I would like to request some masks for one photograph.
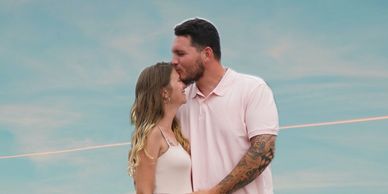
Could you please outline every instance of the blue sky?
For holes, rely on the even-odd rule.
[[[388,115],[388,3],[384,1],[331,0],[327,1],[201,1],[85,1],[1,0],[0,8],[0,156],[49,151],[113,143],[128,142],[133,129],[128,120],[129,110],[134,98],[134,86],[139,72],[145,67],[160,61],[169,61],[171,57],[170,47],[173,37],[173,27],[185,19],[197,16],[208,19],[216,25],[221,35],[222,64],[235,70],[264,78],[273,89],[279,110],[281,126]],[[297,194],[311,193],[318,194],[331,193],[340,194],[353,193],[386,193],[388,189],[387,120],[360,123],[304,128],[286,129],[280,132],[277,144],[277,153],[272,165],[276,193]],[[0,159],[0,172],[1,192],[14,194],[33,193],[102,193],[127,194],[133,192],[132,180],[126,172],[128,146],[115,147],[36,157]]]

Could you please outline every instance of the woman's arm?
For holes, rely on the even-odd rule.
[[[135,170],[134,177],[136,193],[139,194],[153,194],[155,187],[155,178],[156,162],[160,152],[162,146],[161,142],[162,138],[161,134],[159,130],[154,128],[150,133],[147,139],[145,149],[141,150],[139,154],[140,161],[138,165]]]

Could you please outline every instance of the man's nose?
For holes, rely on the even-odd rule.
[[[175,67],[178,63],[178,59],[177,61],[176,57],[172,57],[171,64]]]

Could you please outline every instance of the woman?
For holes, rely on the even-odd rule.
[[[135,100],[131,110],[131,121],[135,126],[135,130],[132,137],[132,146],[129,155],[129,174],[133,176],[137,193],[192,193],[191,178],[191,163],[189,154],[190,150],[188,141],[182,135],[179,124],[175,116],[177,109],[186,102],[186,96],[184,92],[184,85],[181,81],[178,74],[174,69],[171,64],[162,62],[144,69],[138,79],[136,87]]]

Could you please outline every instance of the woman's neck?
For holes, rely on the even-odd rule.
[[[174,117],[175,118],[177,110],[178,109],[167,105],[164,108],[164,117],[159,121],[158,125],[161,127],[166,130],[172,130],[172,125]]]

